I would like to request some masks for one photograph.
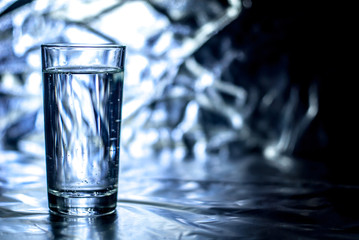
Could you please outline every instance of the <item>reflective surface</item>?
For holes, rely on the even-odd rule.
[[[182,163],[183,169],[178,169],[175,162],[169,164],[165,170],[159,171],[156,167],[159,161],[147,159],[147,168],[131,168],[119,181],[119,198],[116,214],[95,218],[81,218],[53,216],[48,213],[45,181],[44,164],[43,159],[14,158],[10,152],[3,155],[8,161],[0,161],[0,239],[7,239],[87,239],[242,239],[358,239],[359,234],[358,200],[359,188],[354,186],[332,184],[320,179],[322,176],[313,177],[312,171],[323,166],[305,162],[297,167],[309,167],[304,173],[280,173],[269,162],[265,162],[260,156],[254,155],[235,160],[211,159],[205,163],[190,161]],[[144,177],[132,177],[131,175],[140,173]],[[180,171],[186,171],[185,175]]]

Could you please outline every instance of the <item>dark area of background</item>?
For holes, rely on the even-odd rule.
[[[328,166],[330,178],[335,182],[346,183],[359,183],[359,178],[357,172],[357,117],[355,104],[356,88],[351,61],[355,61],[353,38],[353,21],[349,6],[339,1],[258,1],[254,0],[250,9],[245,10],[235,22],[226,28],[229,34],[232,34],[239,46],[251,45],[247,50],[252,58],[247,65],[239,67],[248,74],[254,76],[263,70],[263,66],[271,66],[281,58],[286,58],[289,76],[291,84],[298,86],[300,90],[300,101],[307,101],[308,89],[311,83],[317,82],[319,91],[319,110],[318,115],[313,121],[301,140],[294,154],[297,156],[324,163]],[[260,34],[255,33],[259,30]]]

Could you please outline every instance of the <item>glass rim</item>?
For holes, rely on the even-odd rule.
[[[126,46],[118,44],[112,43],[100,43],[96,44],[84,43],[47,43],[45,44],[41,44],[41,48],[96,48],[100,49],[104,48],[126,48]]]

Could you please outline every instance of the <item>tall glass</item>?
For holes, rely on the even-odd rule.
[[[54,213],[78,216],[96,216],[112,213],[116,209],[119,167],[119,154],[122,96],[124,72],[125,47],[113,44],[95,45],[63,44],[46,44],[41,46],[42,56],[43,87],[47,180],[49,209]]]

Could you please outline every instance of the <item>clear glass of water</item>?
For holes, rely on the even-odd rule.
[[[119,153],[122,97],[124,74],[125,47],[113,44],[94,45],[72,44],[43,44],[41,48],[42,58],[44,114],[48,199],[50,211],[58,214],[78,216],[98,216],[112,213],[116,210],[119,168]]]

